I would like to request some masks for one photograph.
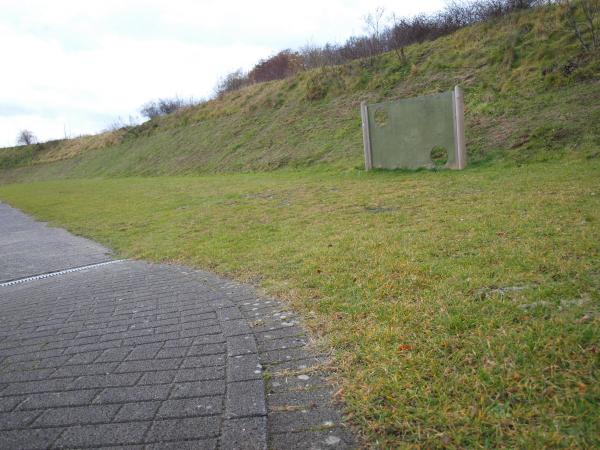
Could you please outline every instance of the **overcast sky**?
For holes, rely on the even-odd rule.
[[[417,2],[382,0],[309,0],[297,1],[275,0],[236,1],[218,0],[101,0],[46,0],[42,1],[0,0],[0,48],[3,60],[0,76],[0,146],[14,145],[18,131],[27,127],[43,140],[93,133],[104,129],[120,117],[126,121],[130,115],[136,116],[140,105],[151,99],[174,96],[200,98],[210,96],[219,78],[238,68],[249,69],[258,60],[286,48],[297,48],[307,43],[341,42],[353,34],[361,34],[364,29],[364,16],[382,6],[387,12],[406,16],[439,10],[444,4],[444,0],[424,0]]]

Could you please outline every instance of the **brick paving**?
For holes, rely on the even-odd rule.
[[[323,370],[326,356],[313,353],[297,316],[276,300],[260,297],[251,287],[226,280],[209,273],[172,265],[161,265],[126,260],[0,287],[0,449],[95,448],[294,449],[356,448],[355,440],[331,401],[332,389]],[[7,281],[110,260],[110,252],[94,243],[36,223],[21,213],[0,203],[0,280]],[[50,253],[37,259],[36,240]]]
[[[0,283],[29,276],[97,263],[111,260],[110,251],[94,242],[74,236],[63,229],[49,227],[43,223],[37,222],[21,212],[0,202]]]

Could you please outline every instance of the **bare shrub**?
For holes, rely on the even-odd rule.
[[[29,145],[33,144],[37,142],[37,139],[33,132],[29,131],[31,130],[24,129],[19,132],[19,133],[17,137],[17,144],[20,145]]]
[[[219,81],[215,89],[216,95],[221,95],[225,93],[234,91],[242,88],[252,83],[251,82],[247,74],[240,68],[235,71],[230,73]]]
[[[152,119],[159,116],[160,115],[160,111],[158,105],[156,101],[150,101],[143,105],[140,109],[140,113],[145,117]]]
[[[303,62],[299,53],[286,49],[269,58],[259,61],[249,73],[248,78],[253,82],[257,83],[285,78],[294,74],[303,69]]]
[[[343,64],[345,61],[340,51],[341,47],[334,44],[327,43],[322,47],[309,44],[300,49],[299,53],[303,61],[305,69],[310,69],[327,66]]]
[[[187,102],[177,96],[173,98],[166,98],[149,101],[140,108],[140,113],[145,117],[152,119],[159,116],[170,114],[186,106],[190,106],[191,102]]]
[[[174,112],[186,106],[186,103],[182,100],[176,97],[172,99],[159,99],[158,104],[159,102],[159,109],[162,114],[169,114]]]

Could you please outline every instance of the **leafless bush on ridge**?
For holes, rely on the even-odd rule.
[[[17,144],[20,145],[29,145],[37,143],[37,139],[33,132],[29,131],[31,130],[24,129],[19,132],[19,133],[17,137]]]
[[[142,116],[151,119],[160,116],[170,114],[180,109],[197,104],[192,100],[186,101],[176,96],[172,98],[163,98],[156,100],[149,101],[142,106],[139,111]]]
[[[269,58],[259,61],[248,74],[248,78],[254,83],[258,83],[278,79],[283,79],[296,73],[303,68],[303,62],[301,57],[298,53],[288,49],[286,49]]]
[[[215,92],[217,96],[227,92],[231,92],[242,88],[250,84],[251,84],[247,73],[246,73],[240,68],[220,79],[215,89]]]
[[[305,68],[303,59],[300,53],[286,49],[268,58],[259,61],[250,72],[244,73],[241,68],[227,75],[220,80],[215,90],[217,96],[236,90],[251,84],[286,78],[296,73]]]

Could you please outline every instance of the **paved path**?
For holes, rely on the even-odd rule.
[[[34,221],[28,216],[15,209],[10,208],[7,204],[0,203],[0,283],[13,279],[23,278],[27,276],[107,261],[111,259],[109,250],[91,241],[71,235],[67,231],[57,228],[51,228],[42,223]]]
[[[0,202],[0,449],[94,447],[228,449],[301,449],[354,448],[353,439],[330,400],[332,392],[321,369],[327,358],[313,353],[306,346],[308,340],[296,317],[277,301],[258,297],[251,287],[224,280],[212,274],[178,266],[149,264],[137,261],[113,261],[107,248],[33,221],[25,215]]]

